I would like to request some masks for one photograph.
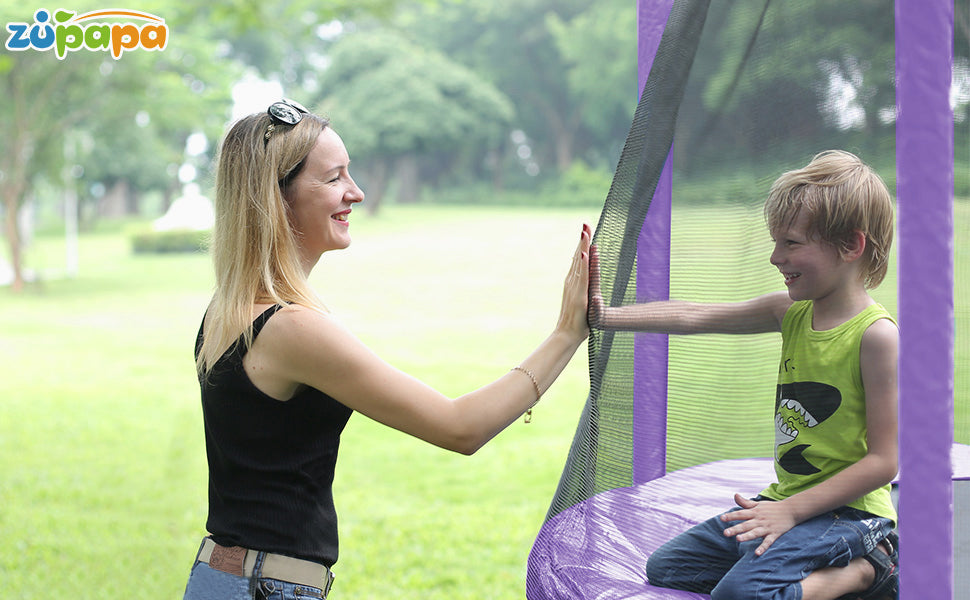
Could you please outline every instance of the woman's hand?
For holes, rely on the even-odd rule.
[[[562,305],[558,323],[556,329],[581,341],[589,335],[589,328],[587,322],[587,314],[590,272],[590,260],[591,230],[589,226],[584,223],[579,243],[574,253],[570,269],[567,275],[564,285]]]

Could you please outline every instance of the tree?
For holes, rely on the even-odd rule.
[[[702,155],[716,161],[725,155],[760,159],[767,148],[773,156],[786,147],[799,156],[818,139],[832,140],[833,133],[847,139],[857,133],[856,140],[874,147],[892,138],[892,121],[885,112],[894,106],[894,29],[892,4],[884,0],[861,0],[848,4],[834,0],[818,0],[810,3],[741,0],[728,4],[712,3],[680,116],[680,123],[690,130],[674,147],[681,157]]]
[[[376,210],[386,189],[392,167],[397,170],[399,201],[413,201],[419,195],[419,159],[459,152],[462,148],[475,147],[484,149],[495,145],[507,131],[513,112],[510,102],[490,84],[468,69],[450,60],[439,52],[418,46],[387,30],[379,29],[348,34],[335,43],[329,54],[330,65],[320,76],[322,95],[318,100],[329,112],[337,129],[345,135],[351,155],[370,166],[365,172],[370,210]]]
[[[18,214],[31,182],[41,176],[56,177],[63,164],[63,131],[80,123],[101,108],[99,97],[88,92],[95,88],[98,80],[98,56],[77,56],[80,68],[65,69],[52,54],[26,52],[15,58],[9,55],[0,55],[0,94],[8,99],[7,110],[0,112],[0,136],[7,141],[5,151],[0,159],[0,190],[5,214],[4,231],[9,247],[14,278],[11,288],[18,292],[24,285],[21,235],[18,226]]]
[[[5,151],[0,159],[0,194],[4,215],[4,228],[14,272],[13,289],[23,288],[22,244],[17,224],[19,210],[31,188],[43,179],[60,183],[67,153],[87,185],[125,182],[135,192],[158,189],[168,193],[178,184],[171,165],[183,162],[186,139],[195,132],[203,132],[211,139],[218,138],[230,112],[230,87],[247,59],[272,76],[299,77],[303,46],[316,38],[316,27],[344,13],[387,12],[395,0],[335,0],[324,5],[308,0],[287,0],[271,3],[254,0],[226,0],[202,4],[179,0],[145,0],[138,8],[164,18],[168,27],[168,46],[160,51],[132,50],[116,60],[105,53],[81,49],[58,60],[53,51],[26,50],[0,52],[0,92],[7,108],[0,113],[0,137],[5,140]],[[0,21],[33,25],[35,10],[0,5]],[[269,53],[241,42],[257,24]],[[40,20],[52,26],[65,20],[51,20],[49,14]]]
[[[526,133],[540,167],[562,174],[580,155],[601,166],[606,162],[611,169],[619,153],[618,138],[621,144],[637,102],[635,1],[609,0],[593,3],[580,0],[470,0],[466,2],[423,5],[393,20],[396,26],[416,37],[432,41],[446,54],[482,75],[511,99],[516,111],[514,127]]]
[[[190,35],[169,40],[169,46],[161,51],[133,50],[114,60],[108,53],[84,49],[68,53],[60,61],[52,50],[29,50],[0,54],[0,92],[8,101],[8,109],[0,114],[0,136],[11,141],[0,163],[0,188],[5,216],[5,231],[14,273],[13,290],[24,287],[22,245],[16,217],[31,188],[42,179],[60,183],[67,156],[87,173],[85,181],[124,179],[145,187],[169,186],[175,176],[158,159],[179,159],[186,137],[196,130],[208,130],[224,121],[229,98],[227,85],[233,71],[204,59],[214,53],[215,42]],[[0,16],[6,22],[30,22],[15,10],[5,7]],[[156,123],[150,132],[136,126],[136,116]],[[195,61],[185,60],[190,50],[197,53]]]

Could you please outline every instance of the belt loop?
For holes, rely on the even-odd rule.
[[[196,555],[196,562],[197,564],[200,560],[203,549],[205,547],[208,537],[203,537],[202,541]]]
[[[256,599],[256,592],[258,580],[261,576],[262,567],[266,552],[258,551],[260,552],[256,552],[255,562],[250,576],[249,587],[249,594],[251,598]]]

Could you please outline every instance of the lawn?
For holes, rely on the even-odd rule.
[[[79,277],[70,281],[51,276],[19,296],[0,290],[0,358],[4,365],[0,429],[0,576],[10,597],[179,598],[205,526],[206,472],[198,393],[190,351],[213,282],[208,257],[199,255],[153,256],[131,254],[125,235],[108,231],[81,237]],[[583,351],[536,408],[533,424],[518,423],[472,458],[451,454],[355,416],[345,432],[335,486],[342,540],[335,598],[514,598],[523,596],[526,558],[555,488],[589,384]],[[349,251],[325,257],[313,275],[314,284],[333,311],[386,360],[454,396],[491,381],[519,362],[550,332],[556,321],[563,279],[583,221],[595,223],[596,210],[390,209],[375,219],[356,212],[352,227],[356,241]],[[35,239],[27,258],[35,269],[59,269],[64,262],[63,242],[56,237]]]
[[[56,275],[64,263],[64,243],[56,236],[35,239],[27,260],[45,276],[20,296],[0,289],[0,356],[4,369],[0,385],[0,576],[9,597],[133,598],[179,598],[204,528],[206,509],[206,469],[192,343],[213,282],[208,257],[200,255],[149,256],[131,254],[126,236],[117,228],[82,236],[79,277],[67,280]],[[472,458],[447,453],[355,415],[345,432],[335,485],[342,543],[333,598],[450,600],[523,597],[527,556],[555,488],[589,384],[584,347],[536,409],[533,424],[516,423]],[[313,276],[314,285],[331,308],[356,334],[388,361],[450,395],[460,394],[500,376],[532,350],[555,325],[563,278],[583,221],[595,224],[599,210],[409,207],[388,206],[378,218],[357,211],[353,219],[354,245],[347,251],[324,257]],[[695,231],[675,244],[681,261],[714,245],[709,232]],[[967,272],[967,248],[958,245],[958,274]],[[737,275],[720,273],[725,285],[736,284]],[[964,398],[956,418],[968,417]],[[961,222],[970,223],[965,205]]]

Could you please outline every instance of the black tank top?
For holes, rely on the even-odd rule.
[[[254,386],[243,368],[244,346],[241,337],[200,380],[209,476],[207,530],[218,544],[278,553],[332,566],[338,558],[338,534],[332,487],[340,435],[353,411],[317,389],[306,387],[287,402],[268,397]],[[256,318],[253,324],[253,340],[280,307],[275,305]],[[197,356],[201,345],[203,332],[200,327],[196,345]]]

